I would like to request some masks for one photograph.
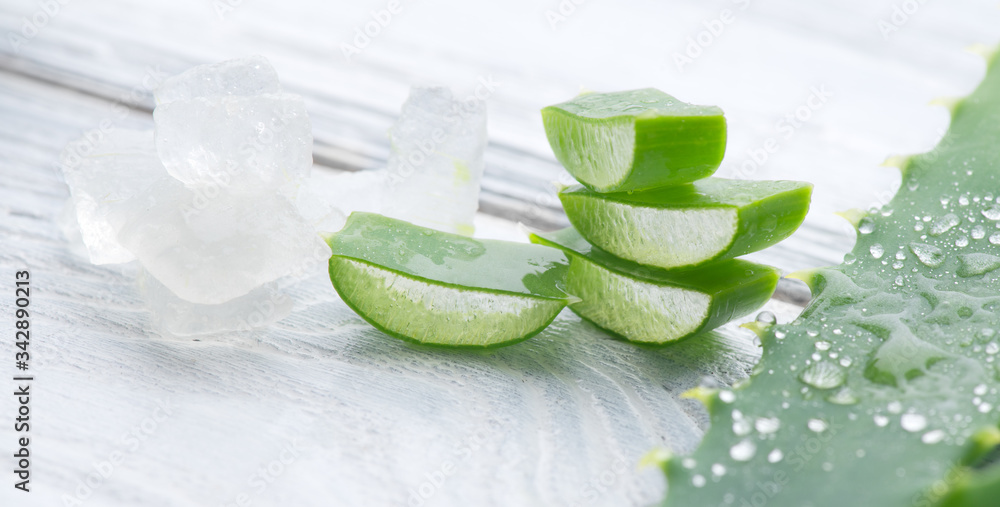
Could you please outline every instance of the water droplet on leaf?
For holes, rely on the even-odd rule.
[[[756,446],[751,440],[743,440],[730,448],[730,455],[732,459],[742,462],[748,461],[756,454]]]

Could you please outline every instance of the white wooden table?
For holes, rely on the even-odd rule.
[[[263,331],[194,341],[161,338],[150,331],[149,316],[135,287],[133,267],[96,267],[71,254],[55,223],[68,193],[55,163],[62,145],[106,120],[117,127],[151,126],[151,81],[196,64],[261,53],[273,62],[286,89],[305,96],[314,127],[316,171],[368,170],[386,163],[386,134],[411,83],[437,82],[471,89],[481,78],[499,83],[489,100],[490,140],[478,227],[481,236],[518,237],[515,220],[550,229],[566,223],[549,182],[561,174],[545,141],[538,110],[585,89],[610,90],[655,86],[688,101],[723,106],[730,124],[729,149],[719,175],[816,182],[813,209],[800,231],[786,242],[750,258],[792,270],[839,262],[854,238],[832,212],[886,201],[899,183],[897,172],[877,167],[886,155],[930,149],[948,122],[944,109],[923,106],[934,97],[964,94],[984,72],[981,60],[960,50],[973,42],[996,42],[1000,13],[994,0],[926,2],[904,20],[892,10],[904,0],[760,0],[579,2],[518,0],[489,4],[443,0],[400,1],[401,10],[349,61],[342,50],[387,2],[200,0],[145,2],[117,0],[6,0],[0,7],[0,283],[0,315],[12,324],[14,271],[31,270],[31,493],[14,490],[15,398],[0,397],[0,506],[447,505],[647,505],[659,501],[666,485],[656,470],[636,470],[638,458],[655,445],[690,452],[707,426],[704,410],[678,395],[708,377],[727,384],[744,377],[758,355],[750,334],[733,325],[673,347],[646,350],[611,339],[566,311],[542,334],[522,344],[486,353],[428,351],[386,338],[347,309],[321,272],[292,288],[293,315]],[[13,325],[6,325],[0,348],[3,393],[15,389]],[[774,299],[767,307],[783,320],[794,318],[800,307]],[[794,301],[797,287],[788,284],[780,297]],[[692,60],[678,68],[678,53]]]

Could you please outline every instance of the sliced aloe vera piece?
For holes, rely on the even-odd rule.
[[[778,271],[774,268],[741,260],[726,260],[696,268],[667,270],[638,264],[618,258],[590,244],[572,227],[552,233],[531,234],[532,242],[561,249],[571,257],[566,280],[567,290],[582,300],[568,306],[578,315],[611,333],[630,341],[652,344],[670,343],[714,328],[761,307],[772,295],[779,277]]]
[[[425,228],[377,214],[356,212],[351,214],[344,228],[327,239],[332,251],[329,267],[331,281],[344,302],[375,327],[394,337],[419,343],[459,347],[492,347],[512,344],[531,337],[546,327],[571,299],[563,289],[568,260],[562,252],[541,246],[491,240],[479,240]]]
[[[717,178],[709,178],[694,183],[639,192],[602,194],[578,185],[560,191],[560,198],[571,223],[591,243],[616,256],[643,264],[667,268],[697,265],[708,261],[732,258],[766,248],[790,236],[801,224],[809,208],[812,184],[790,181],[746,181]]]
[[[619,92],[583,94],[573,100],[541,109],[548,139],[556,157],[578,181],[597,192],[610,192],[640,190],[686,183],[707,177],[714,173],[723,159],[726,143],[726,121],[719,107],[691,105],[653,88]]]

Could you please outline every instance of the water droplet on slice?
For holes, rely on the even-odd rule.
[[[1000,205],[995,205],[991,207],[982,211],[982,215],[989,220],[996,221],[1000,220]]]
[[[871,245],[869,250],[873,258],[878,259],[882,257],[884,253],[884,249],[881,244],[877,243]]]
[[[697,474],[692,477],[692,485],[698,488],[699,488],[703,487],[706,483],[706,481],[705,477],[699,474]]]
[[[682,466],[687,469],[691,469],[695,468],[696,464],[695,460],[691,458],[684,458],[682,461]]]
[[[871,218],[867,217],[862,218],[858,225],[858,231],[862,234],[869,234],[873,232],[874,228],[874,222]]]
[[[971,235],[973,239],[981,239],[985,237],[985,229],[980,225],[975,225],[971,231]]]
[[[764,417],[756,419],[755,427],[758,432],[762,434],[770,434],[776,432],[780,427],[780,419],[772,417]]]
[[[718,395],[719,399],[725,403],[731,403],[734,401],[735,397],[733,392],[728,390],[721,390]]]
[[[738,436],[744,436],[748,435],[751,431],[752,427],[750,422],[744,419],[740,419],[733,422],[732,428],[734,433]]]
[[[748,461],[756,454],[756,446],[751,440],[743,440],[730,448],[730,455],[732,459],[742,462]]]
[[[859,402],[859,398],[850,389],[846,387],[827,397],[826,400],[832,403],[840,405],[853,405]]]
[[[851,366],[852,362],[852,360],[848,357],[844,357],[840,359],[840,365],[846,368]]]
[[[888,404],[887,408],[890,413],[897,414],[902,411],[902,406],[901,402],[897,401],[893,401]]]
[[[779,449],[774,449],[768,454],[767,458],[768,462],[773,463],[780,462],[783,458],[783,452]]]
[[[957,273],[959,276],[966,277],[978,276],[1000,268],[1000,257],[984,253],[971,253],[958,256],[959,266]]]
[[[1000,233],[993,233],[989,238],[989,242],[992,244],[1000,244]]]
[[[938,236],[947,232],[962,221],[954,214],[950,213],[937,219],[931,224],[929,232],[931,236]]]
[[[776,317],[772,312],[768,311],[761,311],[756,317],[756,322],[767,325],[771,325],[776,323]]]
[[[977,340],[982,343],[989,341],[996,333],[995,329],[989,328],[981,328],[976,334]]]
[[[976,395],[980,396],[985,395],[988,389],[988,387],[984,384],[980,384],[975,387],[973,391]]]
[[[922,435],[921,439],[923,443],[928,444],[935,444],[943,440],[946,435],[944,431],[940,430],[932,430]]]
[[[910,432],[917,432],[923,430],[928,424],[925,416],[918,414],[909,413],[901,416],[900,423],[903,429]]]
[[[930,245],[914,242],[909,244],[909,248],[917,257],[921,263],[928,267],[934,268],[939,266],[945,261],[945,255],[940,248]]]
[[[883,415],[874,415],[873,419],[876,425],[880,427],[884,427],[888,425],[889,421],[889,418]]]
[[[966,247],[969,243],[969,238],[966,236],[961,236],[955,240],[955,246],[962,248]]]
[[[821,433],[827,430],[829,426],[825,421],[819,419],[810,419],[807,423],[807,427],[812,431],[816,433]]]
[[[832,363],[822,361],[812,364],[803,371],[799,378],[804,383],[817,389],[831,389],[842,385],[846,380],[846,373],[838,366]]]
[[[994,355],[1000,352],[1000,345],[996,342],[991,342],[985,347],[985,352],[990,355]]]
[[[818,341],[814,344],[816,349],[822,351],[826,351],[830,349],[831,347],[831,343],[827,341],[823,340],[819,340],[821,341]]]
[[[726,467],[721,464],[717,463],[714,463],[711,468],[713,475],[717,476],[721,476],[725,475],[726,471]]]

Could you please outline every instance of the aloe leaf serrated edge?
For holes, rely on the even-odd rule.
[[[882,210],[856,218],[858,242],[844,264],[800,275],[811,287],[815,299],[795,322],[763,329],[763,356],[749,380],[735,389],[699,394],[709,408],[711,427],[700,447],[691,456],[660,459],[668,480],[667,507],[766,505],[770,507],[895,506],[989,507],[1000,504],[1000,467],[979,462],[1000,440],[998,425],[1000,334],[1000,204],[1000,70],[995,53],[989,56],[987,74],[976,91],[953,105],[951,127],[935,150],[903,160],[901,190]]]

